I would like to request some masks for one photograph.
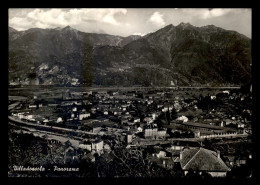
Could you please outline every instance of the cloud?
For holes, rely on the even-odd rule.
[[[88,21],[93,22],[110,24],[116,26],[122,24],[116,20],[116,15],[125,15],[128,11],[125,9],[99,9],[71,9],[67,10],[63,9],[33,9],[25,15],[19,17],[17,14],[13,17],[9,19],[9,25],[16,28],[19,30],[24,30],[32,27],[47,28],[58,27],[62,27],[68,25],[72,25],[70,26],[76,25],[83,24]],[[13,11],[10,8],[9,11]]]
[[[143,36],[148,34],[149,33],[144,33],[136,32],[131,35],[136,35]]]
[[[207,9],[209,10],[204,10],[204,11],[201,16],[202,16],[203,19],[205,19],[217,17],[222,16],[230,12],[232,10],[228,9]]]
[[[231,12],[236,12],[240,11],[237,9],[231,9],[221,8],[223,9],[215,8],[208,8],[210,9],[204,8],[197,9],[191,8],[187,8],[183,9],[179,9],[179,14],[181,19],[187,19],[189,21],[193,19],[202,20],[214,18],[220,17],[225,15]]]
[[[80,31],[94,33],[100,33],[101,31],[108,34],[124,36],[128,36],[134,33],[141,35],[146,33],[155,31],[164,26],[170,24],[177,25],[182,22],[187,22],[198,27],[210,24],[224,28],[224,29],[235,30],[249,36],[251,35],[251,20],[252,18],[251,9],[241,8],[225,8],[221,9],[209,8],[180,8],[176,9],[172,8],[152,9],[147,8],[142,9],[138,8],[121,9],[117,8],[84,8],[80,9],[76,8],[72,9],[67,8],[60,9],[42,8],[38,9],[34,8],[9,8],[9,25],[19,31],[37,27],[40,28],[49,28],[64,27],[68,25]]]
[[[125,9],[82,9],[77,11],[81,11],[77,13],[84,17],[85,20],[93,21],[102,22],[114,25],[119,25],[120,23],[115,19],[115,15],[120,14],[126,14],[127,12],[127,10]],[[74,10],[69,10],[72,11],[76,11]]]
[[[23,30],[25,28],[30,28],[32,26],[31,23],[32,22],[28,22],[30,21],[23,19],[25,18],[15,17],[10,20],[9,21],[9,26],[13,27],[18,30]]]
[[[154,12],[148,21],[149,22],[150,22],[155,25],[159,27],[166,25],[165,24],[165,22],[163,18],[163,14],[161,14],[158,12]]]

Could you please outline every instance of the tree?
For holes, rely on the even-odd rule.
[[[106,159],[106,158],[101,156],[97,159],[95,164],[98,172],[99,176],[104,177],[159,177],[171,177],[170,172],[165,169],[146,159],[146,158],[143,152],[139,149],[138,148],[134,149],[130,149],[116,148],[110,154],[113,158],[113,160],[109,160],[109,163]]]
[[[171,120],[174,120],[178,118],[177,112],[175,108],[173,106],[173,108],[171,112]]]

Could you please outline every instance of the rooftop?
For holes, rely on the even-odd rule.
[[[196,148],[184,149],[182,152],[182,159],[180,160],[182,169],[187,170],[191,169],[195,170],[204,171],[218,171],[223,172],[230,171],[230,170],[223,161],[219,156],[218,158],[217,152],[213,151],[204,148],[198,147],[200,148]]]

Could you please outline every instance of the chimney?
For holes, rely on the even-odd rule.
[[[217,157],[220,158],[220,151],[217,150]]]
[[[182,151],[180,153],[180,160],[182,160],[183,156]]]

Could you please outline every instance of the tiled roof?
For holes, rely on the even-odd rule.
[[[223,161],[222,159],[217,157],[217,153],[213,151],[205,149],[206,148],[192,148],[188,149],[184,149],[184,150],[182,153],[182,159],[180,160],[182,169],[185,170],[194,169],[192,170],[207,171],[230,171],[230,170]]]
[[[182,153],[181,166],[184,167],[192,158],[198,151],[198,148],[191,148],[189,149],[184,149],[184,151]]]
[[[180,162],[180,158],[178,157],[177,156],[174,160],[174,162]]]

